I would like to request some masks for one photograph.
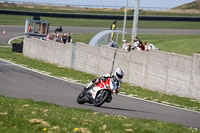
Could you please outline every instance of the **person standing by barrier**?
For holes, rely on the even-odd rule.
[[[29,25],[28,30],[28,32],[31,32],[31,25]]]
[[[108,45],[111,47],[115,48],[119,48],[116,42],[115,42],[111,39],[110,38]]]
[[[145,42],[145,51],[154,50],[158,50],[158,48],[154,47],[156,46],[148,42]]]
[[[46,40],[51,40],[51,37],[49,32],[46,37]]]
[[[67,33],[64,33],[64,34],[61,39],[61,42],[65,44],[66,44],[66,43],[68,40],[67,41],[68,37]]]
[[[144,45],[141,43],[140,43],[137,48],[137,50],[141,50],[144,51],[145,49]]]
[[[126,43],[128,42],[126,40],[122,40],[122,50],[125,50],[129,52],[131,49],[132,48],[130,43]]]
[[[67,42],[71,43],[72,42],[72,38],[70,33],[68,33],[67,38]]]
[[[138,37],[135,37],[133,40],[133,45],[134,49],[137,49],[138,45],[143,43],[142,42]]]
[[[61,40],[60,35],[56,33],[54,36],[54,41],[57,42],[61,42]]]

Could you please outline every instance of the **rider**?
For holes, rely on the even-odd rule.
[[[85,90],[87,90],[94,86],[99,84],[102,80],[105,81],[107,81],[108,77],[109,78],[115,82],[117,86],[117,89],[115,91],[116,95],[119,91],[120,87],[121,86],[124,73],[122,70],[123,69],[117,68],[114,73],[115,74],[108,74],[101,76],[100,77],[93,80],[85,87]]]

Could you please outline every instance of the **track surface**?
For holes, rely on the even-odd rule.
[[[67,107],[80,108],[89,109],[100,112],[118,115],[123,115],[131,117],[152,119],[169,122],[173,122],[184,125],[188,127],[192,127],[200,129],[200,113],[162,105],[145,101],[118,95],[113,95],[113,101],[110,103],[106,103],[101,107],[94,107],[88,104],[81,105],[77,104],[76,99],[77,96],[84,87],[81,85],[72,83],[64,81],[51,77],[47,76],[31,71],[10,63],[0,60],[0,95],[3,95],[11,97],[22,98],[31,98],[38,101],[44,101],[48,102],[53,103]]]
[[[18,36],[22,36],[24,35],[25,27],[23,26],[1,26],[0,24],[0,44],[8,44],[8,40],[14,37]],[[198,35],[200,34],[200,30],[185,30],[167,29],[140,29],[139,28],[138,33],[147,34],[189,34]],[[104,30],[106,30],[109,28],[104,28],[86,27],[63,27],[63,32],[78,33],[76,34],[83,33],[97,33]],[[53,33],[56,28],[57,27],[51,27],[50,30],[51,33]],[[2,35],[3,30],[6,30],[7,35],[5,36]],[[131,29],[127,29],[127,33],[131,33],[132,31]]]

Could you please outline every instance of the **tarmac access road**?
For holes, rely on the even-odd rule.
[[[23,36],[24,35],[25,27],[23,26],[6,26],[0,25],[0,44],[2,44],[7,45],[9,40],[12,38],[19,36]],[[145,34],[183,34],[188,35],[186,34],[193,35],[200,35],[200,30],[187,30],[169,29],[138,29],[138,33]],[[63,34],[64,32],[69,33],[74,33],[78,34],[85,33],[97,33],[104,30],[108,30],[108,28],[104,28],[90,27],[63,27]],[[56,27],[51,26],[50,29],[50,33],[53,33],[55,31]],[[132,29],[127,29],[127,33],[132,33]],[[2,34],[5,29],[6,33],[6,36],[2,36],[4,35]],[[119,28],[118,30],[120,30]]]
[[[43,101],[47,102],[52,103],[66,107],[88,109],[90,109],[94,111],[106,113],[116,115],[121,115],[130,117],[139,118],[152,119],[161,121],[178,123],[187,127],[191,127],[200,129],[200,112],[191,111],[169,106],[164,105],[143,100],[124,96],[120,95],[113,95],[113,99],[111,103],[106,103],[99,107],[95,107],[89,104],[80,105],[76,102],[76,98],[83,88],[84,86],[80,84],[77,84],[61,80],[57,78],[52,77],[41,74],[8,62],[6,62],[0,59],[0,95],[11,97],[20,98],[29,98],[33,99],[37,101]]]

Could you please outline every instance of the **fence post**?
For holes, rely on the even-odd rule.
[[[116,54],[117,52],[117,48],[115,48],[115,52],[114,52],[112,64],[111,73],[109,74],[112,74],[114,66]]]
[[[74,68],[75,68],[75,64],[76,52],[76,44],[72,44],[72,51],[71,62],[71,66],[69,67]]]

